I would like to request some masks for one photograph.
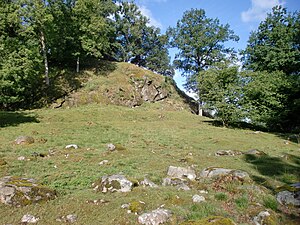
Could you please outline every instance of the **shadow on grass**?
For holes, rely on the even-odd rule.
[[[274,191],[274,188],[269,184],[268,179],[278,180],[284,183],[289,184],[293,183],[296,180],[300,180],[300,157],[289,154],[287,158],[283,158],[273,157],[267,155],[265,156],[245,155],[244,158],[245,162],[253,165],[253,167],[263,176],[252,176],[252,179],[259,184],[265,186],[265,187]]]
[[[39,122],[36,117],[23,112],[10,112],[0,111],[0,127],[16,126],[23,123],[37,123]]]

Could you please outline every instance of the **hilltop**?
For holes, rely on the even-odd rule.
[[[61,76],[61,79],[57,78],[56,82],[64,85],[58,85],[63,89],[64,96],[56,100],[56,103],[51,106],[54,108],[61,107],[76,107],[83,105],[94,103],[102,105],[110,104],[131,107],[137,107],[147,103],[151,103],[160,102],[164,105],[166,109],[181,110],[185,109],[193,113],[197,113],[197,106],[196,102],[177,87],[175,82],[171,77],[163,76],[146,69],[142,68],[130,63],[121,62],[100,61],[98,65],[84,69],[81,73],[68,76]],[[69,82],[71,78],[73,82]]]

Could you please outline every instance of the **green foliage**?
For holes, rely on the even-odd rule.
[[[189,90],[198,91],[197,78],[199,72],[206,69],[210,66],[217,62],[223,61],[226,57],[226,55],[233,53],[232,49],[224,47],[223,43],[230,40],[237,41],[238,37],[230,29],[228,24],[222,25],[218,19],[207,18],[203,9],[192,9],[185,12],[182,19],[178,21],[175,28],[169,28],[167,32],[170,39],[170,46],[175,47],[179,49],[179,53],[176,53],[174,63],[176,68],[183,71],[183,75],[187,76],[186,88]]]
[[[168,41],[166,35],[161,35],[159,29],[149,25],[149,19],[142,14],[137,5],[132,2],[121,1],[119,4],[119,9],[115,12],[116,46],[115,56],[117,60],[121,61],[134,63],[134,64],[145,67],[151,70],[167,76],[173,76],[174,74],[173,68],[170,65],[170,59],[168,55],[167,45]]]
[[[233,122],[241,120],[242,116],[242,111],[240,105],[240,100],[242,96],[241,89],[241,82],[238,71],[238,67],[231,67],[224,64],[218,64],[218,66],[211,67],[210,69],[200,72],[198,81],[199,87],[199,94],[200,98],[204,103],[204,107],[211,110],[215,111],[215,117],[222,121],[223,125],[228,125],[229,122]]]
[[[249,204],[249,200],[247,195],[244,195],[240,197],[235,200],[235,203],[238,208],[244,210],[248,208]]]
[[[267,124],[272,128],[288,131],[299,129],[300,125],[299,113],[300,109],[299,91],[300,83],[299,73],[300,63],[300,13],[298,12],[292,13],[288,13],[286,9],[281,6],[273,7],[272,13],[268,14],[267,18],[260,23],[258,30],[252,33],[249,39],[247,48],[243,51],[244,57],[245,67],[256,72],[261,72],[261,78],[257,78],[264,85],[260,85],[256,82],[252,83],[260,86],[266,86],[266,90],[262,87],[260,92],[268,95],[266,100],[261,99],[257,100],[252,99],[252,104],[262,104],[263,112],[263,116],[258,115],[263,122]],[[282,71],[283,74],[279,79],[277,71]],[[273,93],[280,88],[277,96]],[[266,71],[270,73],[269,75],[261,71]],[[271,90],[270,94],[267,93],[270,88]],[[271,122],[268,120],[273,117]]]
[[[227,194],[222,192],[217,193],[215,195],[215,199],[219,201],[226,201],[228,198]]]
[[[274,210],[272,211],[277,211],[278,207],[278,203],[275,197],[271,195],[267,195],[263,197],[263,205],[267,208]]]
[[[189,220],[196,220],[204,218],[209,216],[216,215],[217,211],[216,207],[213,205],[209,203],[202,203],[200,204],[193,204],[190,209],[190,213],[187,215],[186,219]]]
[[[251,72],[247,71],[242,74],[245,84],[243,88],[243,108],[247,114],[247,118],[251,120],[251,123],[264,126],[268,128],[273,129],[279,126],[281,122],[280,120],[287,112],[285,106],[288,104],[286,96],[286,90],[288,90],[290,86],[290,82],[289,81],[282,72],[274,72],[270,73],[266,72]]]

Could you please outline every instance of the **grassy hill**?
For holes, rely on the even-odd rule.
[[[300,147],[298,143],[289,141],[277,134],[258,132],[252,130],[232,129],[214,126],[211,119],[192,114],[184,101],[180,100],[179,95],[174,92],[166,99],[152,103],[146,101],[138,107],[133,108],[109,104],[108,98],[101,96],[98,103],[84,104],[76,104],[77,107],[67,107],[68,103],[57,109],[43,109],[15,112],[0,112],[0,158],[7,163],[0,166],[0,176],[17,176],[34,178],[58,192],[58,198],[45,203],[16,208],[2,204],[0,208],[0,224],[19,224],[23,215],[29,213],[40,218],[38,224],[62,224],[55,219],[70,214],[77,214],[77,224],[137,224],[137,216],[120,207],[124,204],[140,201],[145,203],[140,213],[153,210],[163,205],[174,213],[170,224],[177,224],[214,215],[228,217],[238,224],[253,224],[252,219],[261,211],[266,209],[273,214],[269,224],[297,224],[299,218],[298,209],[280,206],[274,198],[278,187],[300,181]],[[228,182],[217,184],[213,181],[200,180],[193,182],[191,191],[183,191],[171,186],[161,186],[162,179],[166,177],[168,166],[193,167],[198,175],[202,169],[212,166],[243,170],[249,173],[253,181],[244,185]],[[136,187],[129,193],[101,193],[93,191],[92,184],[103,175],[123,174],[133,181],[138,182],[147,177],[159,186],[158,188]],[[128,87],[127,93],[131,90],[126,81],[123,85],[116,75],[113,79],[111,72],[105,76],[98,76],[94,73],[86,77],[83,87],[69,98],[81,99],[92,91],[101,91],[105,82],[113,84],[116,89]],[[263,157],[249,157],[245,155],[231,156],[214,156],[217,150],[234,150],[245,151],[256,148],[266,153]],[[21,135],[33,136],[35,143],[28,145],[15,145],[14,140]],[[201,190],[207,190],[205,203],[193,203],[191,198]],[[134,70],[141,70],[131,65],[122,65],[124,73],[133,74]],[[119,150],[111,152],[106,149],[109,142],[117,146]],[[77,144],[79,149],[64,149],[69,144]],[[93,200],[105,200],[100,204],[93,204]],[[107,164],[99,165],[102,160],[108,160]],[[17,160],[21,156],[31,160]],[[99,84],[94,86],[90,82]]]

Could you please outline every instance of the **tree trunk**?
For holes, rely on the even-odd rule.
[[[43,56],[44,60],[45,72],[45,82],[48,87],[50,83],[49,76],[49,69],[47,55],[46,45],[45,40],[45,36],[43,31],[41,31],[41,41]]]
[[[79,70],[80,66],[79,68],[80,64],[80,58],[78,56],[77,61],[76,72],[79,73]]]
[[[198,115],[201,116],[203,116],[203,112],[202,103],[200,100],[198,104],[199,104],[198,107],[199,105],[198,111],[199,111]]]

